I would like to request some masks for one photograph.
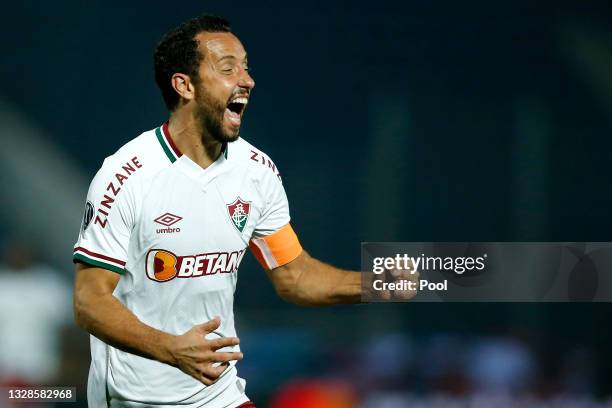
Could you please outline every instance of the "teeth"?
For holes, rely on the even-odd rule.
[[[231,101],[231,103],[235,103],[244,104],[246,105],[248,102],[248,98],[244,97],[240,97]]]

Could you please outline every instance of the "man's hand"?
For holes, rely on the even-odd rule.
[[[374,279],[380,279],[384,282],[392,283],[398,283],[404,281],[412,282],[412,290],[407,289],[384,290],[375,292],[375,297],[385,300],[409,300],[416,296],[419,283],[419,273],[415,270],[413,265],[408,269],[393,269],[385,271],[382,275],[375,276]]]
[[[241,360],[244,355],[240,352],[218,352],[217,350],[225,347],[238,345],[240,340],[236,337],[220,338],[209,340],[204,337],[219,328],[221,322],[219,317],[215,317],[214,319],[202,324],[195,326],[182,335],[175,337],[171,350],[173,358],[173,365],[194,378],[206,385],[210,385],[215,383],[228,366],[230,361],[235,360]]]
[[[366,296],[366,300],[404,301],[412,299],[416,296],[419,285],[419,273],[414,266],[414,264],[411,260],[407,260],[400,268],[399,262],[394,268],[386,269],[380,273],[368,272],[364,272],[364,293]]]

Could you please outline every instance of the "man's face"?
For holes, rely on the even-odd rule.
[[[199,69],[200,81],[196,86],[195,101],[197,105],[196,114],[202,125],[205,132],[220,142],[231,142],[236,140],[239,136],[240,125],[252,90],[255,84],[248,72],[247,58],[246,53],[240,41],[232,33],[200,33],[195,37],[199,42],[199,50],[203,58]]]

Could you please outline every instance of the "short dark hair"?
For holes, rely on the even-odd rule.
[[[198,42],[195,38],[200,32],[232,32],[228,20],[222,17],[207,15],[202,15],[186,22],[166,33],[159,42],[154,53],[154,63],[155,79],[167,107],[171,112],[177,107],[180,97],[173,88],[171,82],[172,76],[178,72],[188,75],[197,84],[199,79],[198,70],[203,56],[198,50]]]

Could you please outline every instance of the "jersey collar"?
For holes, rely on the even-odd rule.
[[[156,128],[155,132],[158,140],[164,152],[170,161],[170,162],[174,163],[182,154],[175,144],[170,135],[168,129],[168,122],[165,122],[162,126]]]
[[[162,126],[156,128],[155,132],[158,140],[164,152],[172,164],[173,163],[182,156],[182,152],[178,149],[170,135],[168,127],[168,122],[165,122]],[[228,143],[224,143],[222,147],[222,153],[226,160],[228,157]]]

